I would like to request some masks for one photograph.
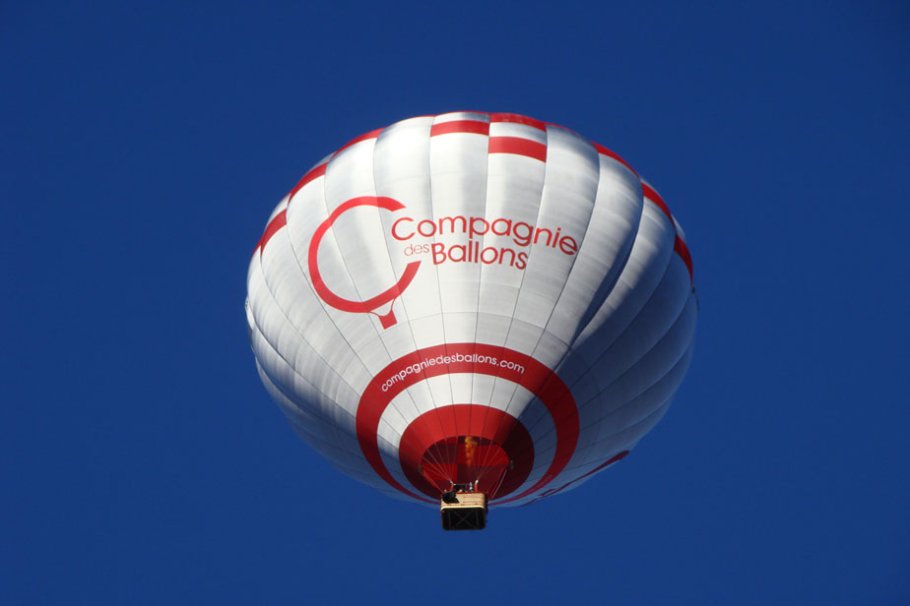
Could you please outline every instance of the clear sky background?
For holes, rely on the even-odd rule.
[[[0,432],[0,604],[308,604],[459,603],[466,598],[503,603],[692,604],[910,604],[910,485],[908,481],[910,257],[907,185],[910,153],[910,6],[906,2],[550,3],[350,3],[336,2],[275,5],[3,2],[0,12],[0,193],[4,218]],[[389,499],[339,474],[296,437],[259,382],[247,338],[243,307],[247,262],[272,207],[309,167],[353,136],[410,116],[464,109],[517,112],[565,125],[618,151],[660,190],[687,231],[701,304],[695,360],[670,413],[627,459],[575,491],[518,510],[494,510],[484,533],[443,533],[435,511]]]

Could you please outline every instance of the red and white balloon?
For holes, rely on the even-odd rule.
[[[262,381],[304,439],[347,474],[395,496],[434,504],[450,484],[473,482],[496,505],[519,505],[571,489],[627,454],[664,414],[686,371],[691,354],[697,314],[691,260],[682,230],[659,195],[619,156],[565,128],[513,114],[462,112],[407,119],[357,138],[311,169],[275,209],[249,263],[247,312],[252,345]]]

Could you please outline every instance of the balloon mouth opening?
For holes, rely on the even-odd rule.
[[[492,493],[510,467],[510,460],[505,450],[499,445],[489,439],[471,436],[457,436],[438,441],[426,449],[422,456],[419,468],[421,476],[441,494],[452,489],[452,485],[462,485],[473,484],[477,491]]]
[[[472,491],[485,493],[491,501],[505,497],[515,491],[527,481],[534,466],[534,446],[530,435],[518,420],[498,409],[474,404],[456,404],[435,408],[425,413],[410,423],[402,435],[399,444],[399,462],[404,475],[413,488],[434,500],[451,489],[454,484],[473,484]]]

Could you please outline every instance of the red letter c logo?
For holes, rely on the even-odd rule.
[[[411,282],[416,274],[421,261],[414,261],[407,265],[401,278],[391,287],[375,296],[363,301],[353,301],[340,297],[330,290],[321,276],[318,265],[318,248],[325,234],[342,214],[356,207],[363,206],[372,206],[394,212],[406,207],[400,202],[390,197],[363,196],[350,199],[339,206],[321,223],[312,236],[308,252],[308,269],[316,292],[321,299],[334,308],[353,313],[370,313],[375,309],[398,298]],[[384,329],[395,325],[397,321],[391,308],[388,313],[383,315],[377,314]]]

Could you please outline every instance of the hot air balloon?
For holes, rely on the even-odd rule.
[[[484,528],[488,507],[524,505],[574,489],[625,456],[665,414],[690,362],[697,312],[691,259],[682,229],[659,194],[617,154],[565,128],[516,114],[457,112],[407,119],[357,137],[314,166],[275,207],[250,260],[246,312],[251,342],[261,380],[302,438],[343,472],[394,497],[440,507],[444,529]]]

